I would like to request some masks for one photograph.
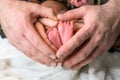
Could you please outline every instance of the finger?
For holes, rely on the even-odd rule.
[[[30,52],[32,52],[32,50],[30,50],[27,48],[23,46],[19,43],[13,43],[13,44],[17,49],[21,51],[27,56],[35,61],[39,62],[41,64],[45,65],[45,62],[40,60],[39,58],[34,58],[34,56],[30,54],[34,54]]]
[[[56,64],[55,60],[52,59],[43,54],[42,52],[38,50],[40,52],[36,54],[36,53],[32,56],[31,56],[33,60],[38,60],[42,62],[42,64],[49,66],[57,67],[55,66],[57,66],[57,62]],[[40,62],[39,61],[39,63],[40,63]]]
[[[33,26],[31,26],[33,25],[29,23],[25,26],[28,26],[24,34],[25,36],[28,40],[29,42],[30,40],[30,42],[35,48],[39,50],[45,55],[53,59],[55,59],[56,58],[54,50],[47,45],[42,39],[41,37],[40,39],[40,37],[36,31],[35,30]]]
[[[53,20],[46,18],[40,18],[39,21],[44,25],[50,27],[56,27],[58,23],[58,21]]]
[[[67,21],[72,20],[78,19],[83,17],[84,12],[84,8],[80,7],[82,8],[78,8],[71,10],[70,10],[63,14],[58,14],[57,17],[59,20]]]
[[[39,50],[38,50],[34,47],[30,47],[32,48],[28,48],[31,52],[29,53],[33,54],[29,56],[29,57],[38,62],[44,65],[51,66],[55,67],[57,64],[54,60],[50,58],[45,55]],[[27,42],[27,41],[26,40],[26,42]],[[31,46],[32,46],[32,45],[31,44]]]
[[[87,30],[84,28],[80,29],[68,42],[67,42],[58,50],[57,54],[56,54],[58,58],[63,59],[67,56],[70,55],[70,54],[73,50],[79,46],[85,41],[90,38],[91,34],[90,32],[89,34],[89,30]],[[84,27],[85,27],[85,26],[84,25]]]
[[[36,55],[38,53],[40,52],[35,51],[32,47],[31,43],[28,42],[30,41],[27,41],[25,37],[23,35],[21,36],[22,35],[17,35],[17,37],[12,35],[10,39],[9,39],[12,45],[14,45],[17,49],[21,51],[27,56],[38,62],[42,64],[44,64],[44,62],[36,58],[37,59],[33,58],[34,56],[34,51]],[[19,39],[21,41],[18,41]],[[18,40],[16,40],[17,38]]]
[[[44,55],[41,51],[37,49],[24,37],[20,40],[22,41],[18,44],[23,45],[24,43],[24,46],[25,50],[29,51],[30,54],[25,54],[34,60],[39,62],[40,63],[44,64],[48,66],[54,66],[55,67],[57,65],[55,61]]]
[[[35,27],[39,34],[43,39],[50,47],[56,51],[57,51],[56,47],[52,45],[50,41],[49,41],[47,36],[45,32],[44,26],[39,22],[36,22],[35,25]]]
[[[79,69],[84,66],[92,62],[93,61],[95,61],[98,57],[104,53],[105,51],[103,48],[102,50],[103,46],[96,48],[91,54],[90,56],[89,56],[84,60],[78,64],[71,68],[74,69]],[[102,54],[101,54],[101,53],[102,53]]]
[[[31,43],[28,41],[27,40],[25,37],[22,37],[21,42],[14,43],[15,46],[16,44],[16,46],[20,51],[21,49],[23,53],[27,56],[40,63],[48,66],[54,66],[55,67],[57,65],[55,61],[47,57],[40,51],[33,47]],[[24,43],[24,47],[23,45]]]
[[[51,9],[53,8],[49,8],[39,5],[40,4],[36,4],[36,7],[32,7],[35,9],[32,9],[34,13],[35,13],[41,17],[49,18],[50,19],[57,20],[57,18],[53,10]],[[34,5],[35,5],[35,4],[34,3]]]
[[[64,65],[63,63],[64,67],[69,68],[70,68],[75,65],[77,64],[88,57],[93,50],[97,47],[99,43],[97,39],[95,42],[94,38],[94,36],[92,39],[85,43],[84,47],[83,45],[82,47],[79,51],[70,57],[69,59],[65,60]]]
[[[74,22],[74,31],[75,33],[84,26],[84,24],[80,22]]]

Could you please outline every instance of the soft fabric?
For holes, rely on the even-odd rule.
[[[53,67],[47,67],[36,62],[27,57],[21,52],[16,49],[16,48],[9,44],[8,40],[0,38],[0,80],[120,80],[120,53],[117,53],[117,52],[113,54],[107,53],[106,54],[102,56],[98,59],[90,64],[84,67],[79,70],[71,70],[63,69],[60,65],[55,68]]]

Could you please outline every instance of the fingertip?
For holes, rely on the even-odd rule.
[[[58,14],[57,17],[58,20],[62,20],[62,14]]]
[[[57,21],[58,20],[56,16],[51,16],[51,19]]]
[[[58,23],[59,22],[52,19],[44,18],[40,18],[39,21],[46,26],[50,27],[54,27],[57,26]]]
[[[52,62],[51,61],[50,66],[55,67],[57,66],[57,63],[56,62]]]
[[[48,18],[49,18],[56,21],[58,20],[56,15],[54,11],[53,10],[49,13]]]
[[[56,56],[54,54],[50,54],[49,57],[54,60],[56,59]]]
[[[60,58],[59,59],[64,57],[63,53],[57,52],[56,56],[58,57],[56,58]]]
[[[58,53],[56,54],[57,58],[60,58],[60,54]]]

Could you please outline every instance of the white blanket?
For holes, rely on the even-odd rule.
[[[120,80],[120,53],[115,52],[117,53],[111,54],[107,53],[99,58],[99,59],[93,62],[87,66],[84,67],[79,70],[68,70],[62,69],[60,65],[57,67],[56,68],[52,67],[47,67],[36,62],[27,57],[22,53],[16,49],[16,48],[9,44],[8,40],[6,39],[2,39],[0,36],[0,80]]]

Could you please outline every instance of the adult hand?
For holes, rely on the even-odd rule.
[[[16,0],[1,0],[0,3],[0,21],[2,28],[4,32],[11,44],[12,44],[18,49],[34,60],[42,64],[54,66],[56,65],[55,61],[54,60],[52,60],[56,58],[54,50],[48,46],[42,38],[36,31],[33,24],[35,23],[38,17],[42,17],[49,18],[55,20],[56,20],[56,18],[51,8],[47,8],[42,6],[38,4],[28,2],[24,1]]]
[[[120,18],[119,7],[114,1],[110,0],[109,2],[103,5],[89,6],[85,6],[69,11],[64,14],[58,15],[58,19],[63,20],[69,20],[78,19],[82,18],[84,21],[84,25],[70,40],[59,49],[57,53],[57,57],[61,60],[63,60],[63,66],[67,68],[79,69],[81,67],[89,63],[94,60],[109,49],[113,44],[116,39],[120,33],[120,25],[119,27],[120,22]]]

